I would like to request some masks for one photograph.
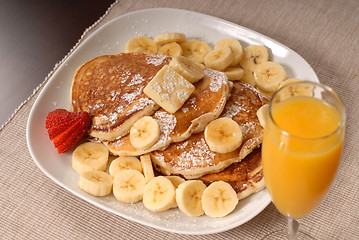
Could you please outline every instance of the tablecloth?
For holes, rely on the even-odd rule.
[[[195,0],[168,1],[162,0],[121,0],[114,3],[102,17],[85,31],[75,46],[69,50],[69,54],[94,31],[112,19],[123,14],[142,9],[164,7],[190,10],[218,17],[248,28],[270,37],[287,46],[303,57],[312,67],[319,77],[320,81],[333,87],[341,97],[346,107],[347,115],[347,124],[346,137],[342,160],[336,179],[329,193],[316,210],[302,220],[301,229],[318,239],[359,239],[359,168],[358,164],[359,138],[358,124],[359,82],[359,1],[353,0],[338,1],[334,0],[300,0],[296,1],[284,0],[231,0]],[[208,235],[183,235],[162,231],[133,222],[92,205],[67,191],[49,179],[35,164],[28,151],[26,140],[26,125],[29,113],[39,93],[53,73],[66,60],[67,54],[54,68],[35,91],[15,112],[11,119],[0,128],[0,239],[186,239],[260,239],[271,231],[286,227],[286,219],[280,215],[272,204],[250,221],[229,231]]]

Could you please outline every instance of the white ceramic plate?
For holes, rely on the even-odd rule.
[[[185,234],[206,234],[222,232],[238,226],[250,220],[263,210],[271,201],[266,189],[239,202],[234,212],[223,218],[212,218],[205,216],[196,218],[186,216],[177,209],[173,209],[162,213],[153,213],[144,208],[143,203],[131,204],[123,204],[115,200],[114,196],[102,197],[93,197],[81,191],[77,186],[78,176],[71,168],[71,152],[59,155],[47,135],[45,127],[45,119],[48,113],[57,108],[70,109],[70,89],[73,75],[78,66],[95,57],[106,54],[116,54],[123,51],[126,43],[130,38],[140,35],[146,35],[150,37],[166,32],[184,32],[189,39],[199,39],[207,42],[213,46],[220,38],[231,37],[239,39],[244,47],[250,44],[257,44],[267,46],[271,51],[270,59],[283,65],[287,71],[289,77],[295,77],[306,80],[318,81],[317,77],[313,70],[303,58],[285,46],[265,36],[245,28],[221,19],[189,11],[174,9],[149,9],[126,14],[111,21],[96,31],[71,54],[53,75],[37,99],[30,114],[27,127],[27,139],[29,150],[38,167],[50,178],[58,184],[81,198],[95,205],[133,221],[162,230]]]

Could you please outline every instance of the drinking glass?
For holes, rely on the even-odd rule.
[[[317,207],[326,195],[336,174],[340,161],[344,138],[346,113],[341,100],[334,90],[323,84],[306,81],[284,86],[274,94],[269,104],[269,114],[266,119],[262,147],[262,158],[264,177],[268,191],[276,208],[280,213],[288,218],[288,230],[274,232],[266,236],[267,239],[306,239],[311,237],[299,231],[299,220],[307,215]]]

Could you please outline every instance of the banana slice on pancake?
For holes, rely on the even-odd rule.
[[[211,151],[222,153],[226,153],[231,152],[238,148],[242,143],[242,132],[239,126],[235,121],[230,118],[226,117],[222,117],[215,120],[208,124],[205,129],[204,133],[205,139]]]
[[[144,116],[135,122],[133,126],[131,127],[130,132],[130,141],[133,146],[137,149],[147,149],[157,142],[160,136],[160,128],[158,123],[155,119],[150,116]]]

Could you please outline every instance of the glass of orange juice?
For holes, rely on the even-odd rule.
[[[281,214],[288,217],[288,230],[275,232],[267,236],[268,239],[305,239],[310,237],[299,231],[299,220],[314,210],[320,203],[327,193],[336,174],[340,161],[344,138],[346,113],[341,100],[334,90],[324,84],[305,81],[285,86],[278,90],[273,96],[269,104],[269,114],[266,118],[262,147],[262,162],[265,182],[272,201]]]

